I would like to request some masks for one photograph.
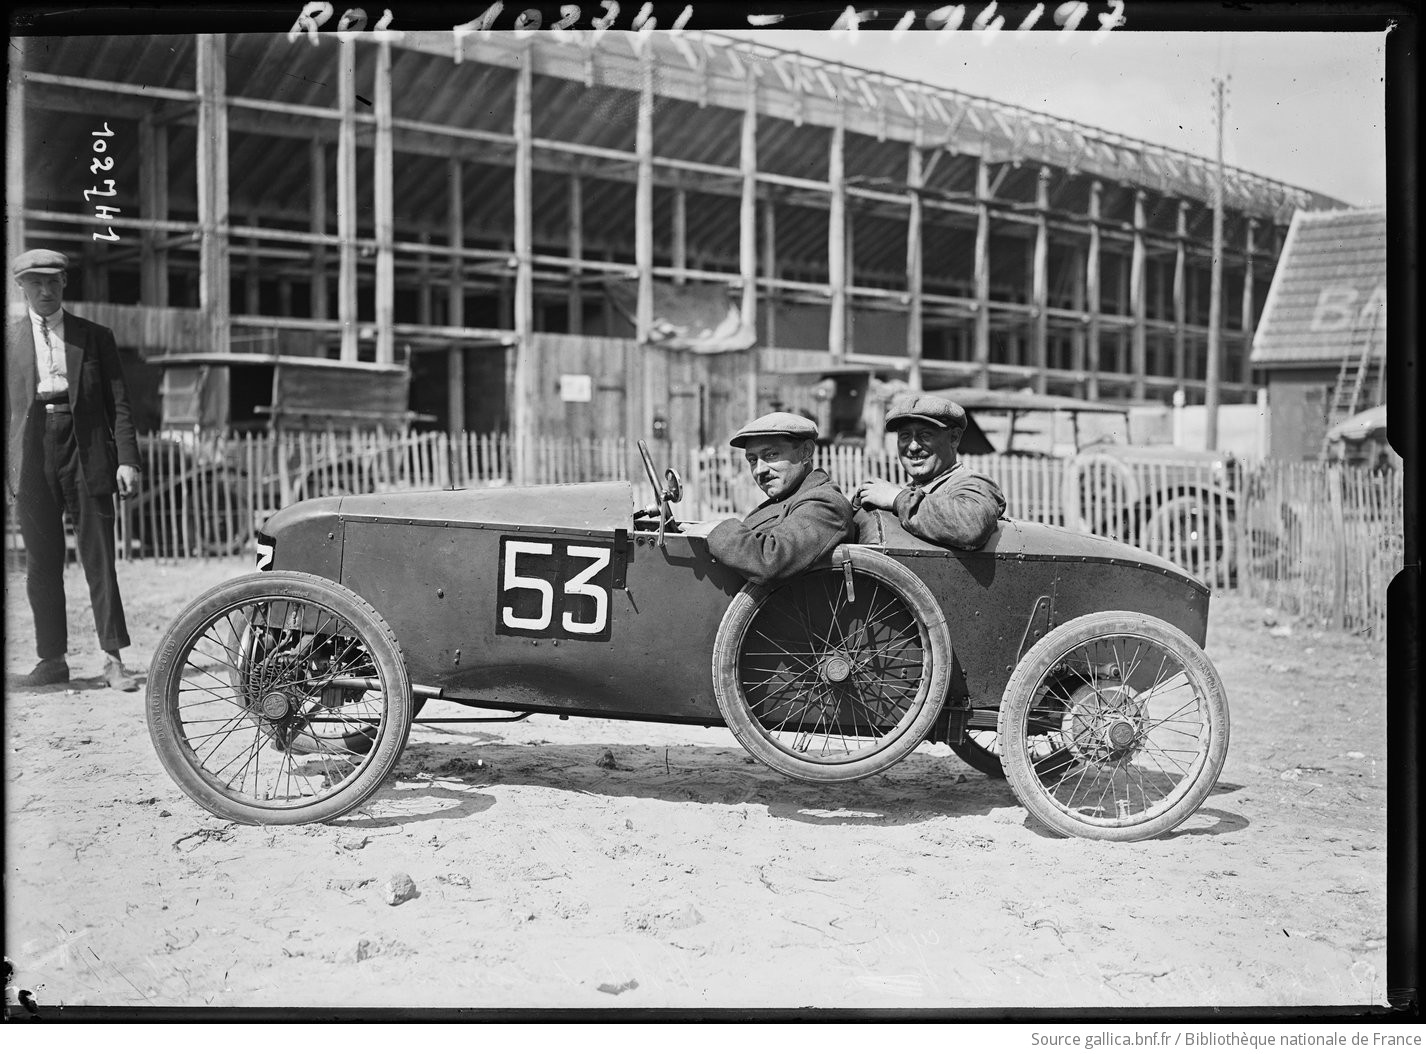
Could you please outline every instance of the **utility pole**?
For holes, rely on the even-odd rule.
[[[1223,232],[1223,166],[1224,102],[1225,80],[1215,77],[1216,125],[1217,150],[1213,197],[1212,249],[1209,329],[1208,334],[1205,403],[1205,445],[1208,450],[1216,449],[1218,440],[1218,418],[1221,350],[1220,344],[1222,284]]]

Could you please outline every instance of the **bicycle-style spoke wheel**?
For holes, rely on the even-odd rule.
[[[180,616],[159,646],[149,678],[148,716],[151,735],[165,768],[190,796],[220,817],[251,823],[301,823],[335,819],[368,798],[391,771],[409,732],[412,713],[409,682],[395,638],[380,616],[353,592],[314,576],[293,572],[265,572],[228,582],[202,597]]]
[[[1052,631],[1031,648],[1012,675],[1002,703],[999,733],[1006,773],[1020,801],[1034,815],[1057,832],[1126,842],[1169,832],[1197,809],[1214,785],[1224,763],[1228,740],[1228,710],[1223,684],[1208,659],[1191,639],[1163,621],[1123,611],[1079,617]]]
[[[760,760],[788,776],[818,782],[837,782],[861,778],[893,765],[921,742],[940,709],[951,664],[949,635],[941,611],[921,582],[890,558],[866,549],[840,549],[832,567],[815,569],[772,588],[747,586],[734,600],[720,628],[714,651],[714,682],[720,710],[742,745]]]

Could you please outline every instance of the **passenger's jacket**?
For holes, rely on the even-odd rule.
[[[781,500],[769,500],[752,511],[744,520],[728,519],[715,526],[708,536],[709,551],[717,560],[742,574],[749,581],[762,585],[797,574],[816,562],[847,538],[852,519],[852,505],[823,470],[813,468],[796,491]]]
[[[917,537],[934,544],[957,549],[977,549],[984,545],[996,528],[997,521],[1005,512],[1006,504],[1001,490],[994,481],[965,467],[959,460],[952,468],[923,487],[912,484],[902,490],[893,503],[893,510],[904,528]]]

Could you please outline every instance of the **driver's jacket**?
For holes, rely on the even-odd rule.
[[[728,519],[718,524],[708,535],[708,547],[712,556],[759,586],[797,574],[815,563],[848,537],[853,515],[850,503],[823,469],[812,469],[795,492],[781,500],[769,500],[752,511],[744,520]]]
[[[893,510],[906,530],[917,537],[940,546],[961,549],[978,549],[986,543],[1006,509],[1006,502],[998,485],[988,477],[967,468],[963,462],[957,461],[951,468],[925,486],[911,484],[900,491],[893,504]]]

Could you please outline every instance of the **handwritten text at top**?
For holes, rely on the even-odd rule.
[[[508,24],[501,24],[506,4],[498,0],[473,19],[450,27],[457,41],[470,34],[509,29],[521,35],[548,28],[556,32],[583,28],[584,11],[580,5],[564,4],[559,7],[560,18],[545,28],[543,13],[537,8],[513,9]],[[987,41],[1007,26],[997,0],[991,0],[967,23],[967,4],[942,5],[925,14],[923,28],[943,32],[966,28],[981,32]],[[318,30],[329,23],[336,8],[327,0],[314,0],[305,4],[287,35],[292,43],[305,33],[314,47],[320,41]],[[1064,33],[1076,31],[1092,12],[1088,0],[1071,0],[1056,5],[1050,20]],[[846,7],[829,28],[833,31],[854,32],[863,24],[881,17],[879,10]],[[1108,10],[1098,13],[1096,39],[1126,24],[1124,0],[1100,0]],[[335,34],[344,42],[367,28],[369,18],[363,8],[347,8],[338,20]],[[587,24],[598,35],[614,27],[622,9],[617,0],[598,0],[599,9]],[[659,27],[652,2],[644,2],[630,20],[629,29],[646,35]],[[1044,17],[1046,5],[1038,2],[1013,30],[1021,33],[1035,28]],[[402,30],[392,30],[393,12],[387,7],[372,29],[400,38]],[[681,33],[693,17],[693,5],[687,5],[667,28],[672,33]],[[749,26],[769,26],[784,21],[787,16],[748,14]],[[897,35],[915,27],[916,12],[907,10],[891,31]]]

